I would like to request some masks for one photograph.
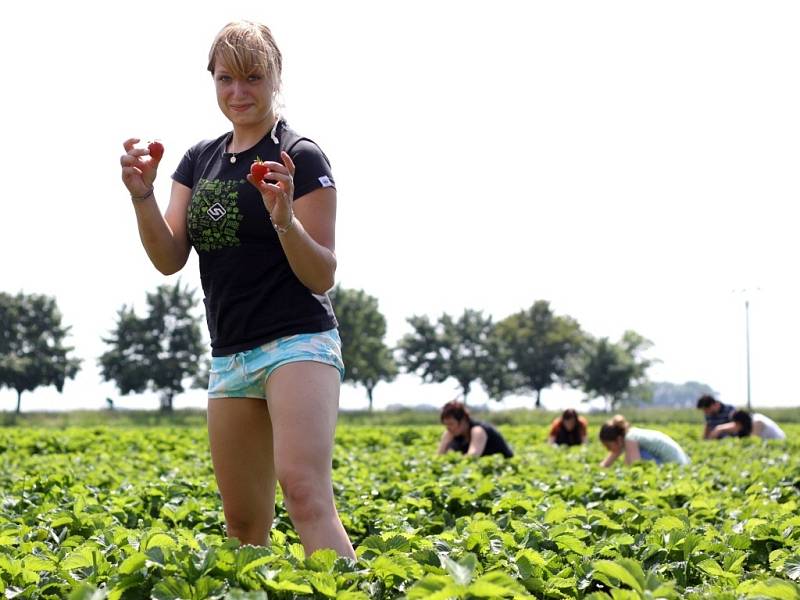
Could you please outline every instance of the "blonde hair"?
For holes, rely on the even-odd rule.
[[[630,427],[630,425],[624,417],[623,415],[617,414],[602,426],[599,433],[599,439],[602,441],[612,441],[616,440],[620,437],[624,437]]]
[[[269,28],[265,25],[248,21],[235,21],[224,26],[216,36],[209,52],[208,70],[213,75],[218,61],[225,64],[235,77],[245,78],[258,72],[270,79],[274,96],[279,93],[281,85],[282,57]]]

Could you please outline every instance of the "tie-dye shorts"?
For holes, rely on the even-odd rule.
[[[256,348],[226,356],[212,357],[208,389],[208,398],[245,397],[266,399],[266,382],[271,373],[280,366],[291,362],[310,361],[331,365],[338,370],[342,381],[345,372],[341,351],[341,340],[336,328],[319,333],[291,335],[268,343]]]

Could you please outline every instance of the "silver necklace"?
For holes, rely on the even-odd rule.
[[[278,125],[280,121],[280,118],[276,118],[275,122],[270,132],[270,136],[274,143],[278,144],[279,142],[278,138],[276,137],[276,133]],[[231,164],[236,163],[237,159],[237,152],[232,152],[229,160]]]

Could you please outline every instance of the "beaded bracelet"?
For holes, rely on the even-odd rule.
[[[279,226],[273,222],[270,215],[270,221],[275,231],[280,235],[287,233],[291,229],[294,224],[295,219],[293,212],[290,215],[290,220],[288,224],[284,227]]]
[[[149,190],[144,194],[140,196],[138,196],[131,194],[131,199],[134,201],[143,201],[152,196],[154,192],[154,188],[151,186]]]

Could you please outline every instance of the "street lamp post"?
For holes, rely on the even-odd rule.
[[[747,410],[751,411],[752,407],[751,400],[751,382],[750,349],[750,329],[749,306],[749,301],[752,294],[761,290],[760,286],[755,288],[733,289],[732,293],[740,293],[744,295],[746,335],[746,376]]]
[[[745,298],[746,335],[746,367],[747,389],[747,408],[749,413],[751,410],[751,387],[750,364],[750,335],[749,312],[749,300]]]

